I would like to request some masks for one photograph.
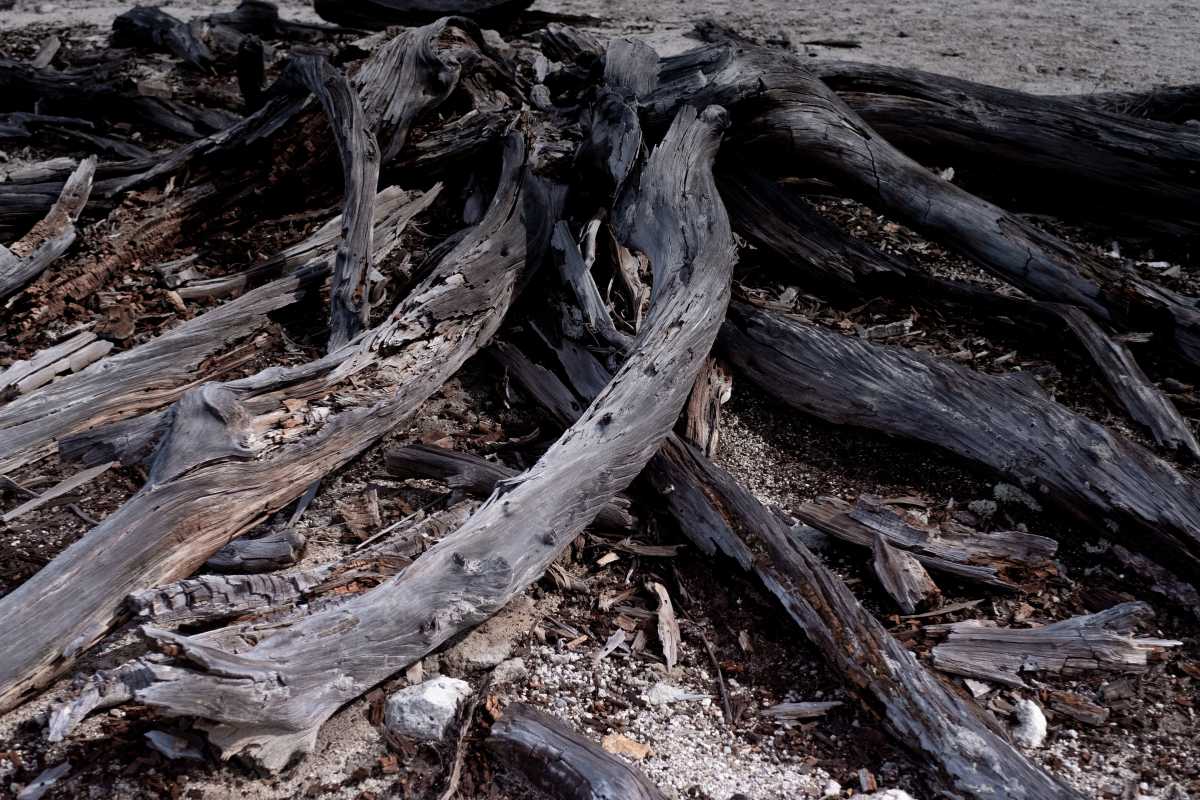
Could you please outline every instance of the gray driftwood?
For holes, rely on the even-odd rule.
[[[933,663],[938,669],[963,676],[993,681],[1013,686],[1025,686],[1022,672],[1044,672],[1070,674],[1091,670],[1102,670],[1138,673],[1147,670],[1150,656],[1183,644],[1179,641],[1131,636],[1138,626],[1154,616],[1147,604],[1130,602],[1118,605],[1102,612],[1068,619],[1041,627],[1024,629],[991,627],[972,621],[925,627],[927,633],[949,633],[947,640],[933,648]]]
[[[284,528],[257,538],[241,537],[230,542],[215,553],[205,563],[205,567],[219,572],[248,573],[266,572],[287,567],[296,563],[302,555],[306,540],[303,534],[295,530]]]
[[[29,393],[47,384],[60,374],[80,371],[108,353],[113,346],[112,342],[98,339],[94,332],[82,332],[65,341],[40,351],[26,361],[17,361],[0,373],[0,399],[10,399],[16,396]]]
[[[999,795],[1023,798],[1079,798],[1077,794],[1028,761],[962,697],[948,689],[929,672],[862,607],[842,581],[793,536],[781,519],[694,447],[672,433],[650,463],[645,476],[661,494],[680,531],[708,555],[725,555],[756,577],[773,593],[817,648],[869,707],[886,720],[902,744],[921,753],[941,779],[964,795],[982,799]],[[549,371],[525,368],[517,374],[536,378],[523,385],[542,403],[569,392]],[[766,554],[757,557],[748,544],[757,541],[766,546]],[[595,388],[576,383],[575,388],[583,397],[592,394]],[[519,353],[508,352],[506,363],[522,358]],[[547,409],[559,416],[561,406],[548,404]]]
[[[527,705],[518,703],[508,706],[493,725],[487,741],[488,747],[507,768],[516,771],[536,787],[554,797],[564,800],[665,800],[666,796],[638,770],[568,727],[565,723]]]
[[[641,99],[653,118],[660,117],[681,103],[719,103],[729,108],[734,124],[731,139],[739,153],[756,154],[752,163],[781,176],[822,178],[879,210],[974,259],[980,266],[1038,299],[1074,304],[1099,319],[1138,331],[1141,320],[1150,320],[1192,363],[1200,363],[1200,312],[1194,300],[1158,286],[1133,271],[1091,255],[941,178],[896,149],[827,87],[797,55],[746,44],[718,43],[661,60],[658,89]]]

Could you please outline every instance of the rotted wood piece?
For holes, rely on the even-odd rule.
[[[460,490],[468,494],[486,496],[492,493],[499,483],[516,478],[520,473],[516,470],[499,463],[486,460],[474,454],[426,445],[413,445],[389,450],[385,455],[385,462],[389,473],[402,477],[430,478],[446,482],[451,489]],[[595,524],[613,530],[632,530],[637,522],[629,511],[630,503],[627,497],[617,496],[598,512]]]
[[[1192,481],[1144,449],[1018,382],[979,373],[931,356],[842,336],[802,321],[743,305],[734,305],[722,333],[722,353],[742,373],[778,401],[828,422],[859,426],[931,444],[1003,474],[1016,483],[1036,486],[1036,494],[1088,522],[1105,526],[1108,538],[1140,551],[1197,581],[1200,577],[1200,492]]]
[[[706,360],[694,386],[684,413],[684,425],[683,436],[697,446],[709,458],[715,457],[718,449],[721,408],[730,399],[732,391],[732,376],[717,359],[711,357]]]
[[[258,573],[197,576],[161,586],[132,593],[126,598],[127,607],[139,619],[161,625],[206,623],[286,608],[303,600],[368,575],[375,581],[381,581],[397,573],[419,554],[427,541],[437,541],[458,527],[474,508],[473,504],[463,502],[406,526],[397,527],[379,540],[333,561],[301,570],[271,574]]]
[[[486,743],[489,749],[508,769],[516,771],[536,787],[554,797],[572,800],[666,800],[666,796],[638,770],[573,730],[564,723],[526,704],[515,703],[506,707],[502,715],[493,725]]]
[[[852,504],[838,498],[825,497],[798,507],[794,512],[800,520],[829,535],[860,546],[873,548],[877,538],[882,538],[890,547],[909,553],[928,568],[958,577],[1008,589],[1016,588],[1021,581],[1033,575],[1055,573],[1054,558],[1058,545],[1053,539],[1023,532],[999,530],[982,533],[950,520],[940,525],[923,525],[872,495],[862,495]]]
[[[40,275],[71,247],[76,237],[75,225],[91,194],[97,158],[91,157],[82,160],[68,179],[55,203],[44,218],[35,225],[32,230],[9,248],[0,250],[0,301],[6,300]]]
[[[1021,676],[1023,672],[1049,672],[1069,675],[1091,670],[1138,673],[1146,671],[1151,656],[1182,645],[1180,641],[1130,635],[1138,626],[1153,617],[1153,610],[1145,603],[1133,602],[1118,605],[1099,613],[1076,617],[1036,628],[1021,629],[992,627],[970,621],[924,628],[928,634],[949,633],[947,640],[932,649],[933,663],[938,669],[955,674],[1020,687],[1027,686]]]
[[[873,544],[873,566],[875,573],[886,592],[893,598],[905,614],[913,614],[935,607],[940,602],[941,592],[917,559],[905,551],[892,547],[883,536],[876,535]]]

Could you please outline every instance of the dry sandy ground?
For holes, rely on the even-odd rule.
[[[917,2],[866,0],[793,4],[784,0],[723,0],[705,3],[671,0],[649,3],[632,0],[538,0],[535,9],[591,15],[607,21],[601,29],[645,36],[665,50],[680,46],[681,36],[698,17],[709,16],[762,37],[785,38],[797,48],[818,54],[913,67],[1035,92],[1062,93],[1133,88],[1200,81],[1200,13],[1194,0],[1138,0],[1132,3],[1094,0],[928,0]],[[18,0],[13,9],[0,13],[0,31],[40,23],[95,24],[104,27],[130,3]],[[214,0],[163,3],[163,7],[183,18],[212,11],[216,7],[233,5]],[[823,39],[851,39],[862,43],[858,50],[837,50],[806,46],[802,42]],[[280,0],[279,5],[292,18],[316,21],[309,4],[298,0]]]
[[[919,2],[883,2],[879,0],[810,4],[762,0],[700,4],[671,0],[650,4],[628,0],[541,0],[537,9],[597,16],[596,31],[644,36],[663,53],[685,47],[683,35],[700,16],[709,16],[759,37],[786,40],[803,53],[915,67],[1036,92],[1085,92],[1200,80],[1200,16],[1193,2],[1154,0],[1126,3],[1078,0]],[[707,702],[693,710],[651,712],[630,721],[630,730],[657,731],[657,756],[646,765],[651,773],[684,791],[692,784],[722,800],[738,789],[753,798],[819,796],[830,774],[812,768],[792,749],[752,748],[723,737],[713,704]],[[795,455],[805,448],[806,430],[747,399],[736,397],[723,434],[722,461],[765,500],[788,505],[838,487],[809,483],[810,473],[824,476],[819,464],[811,468]],[[231,770],[215,770],[188,783],[197,797],[293,797],[338,780],[388,752],[366,719],[361,700],[337,715],[322,732],[317,752],[283,779],[265,782]],[[36,25],[95,25],[104,30],[129,4],[19,0],[12,10],[0,12],[0,44],[6,30]],[[521,690],[521,699],[544,700],[579,692],[591,679],[591,671],[535,646],[528,654],[531,671],[546,691]],[[704,654],[688,651],[678,681],[690,689],[704,691],[709,678]],[[164,5],[170,12],[187,17],[232,7],[233,1],[190,0]],[[115,636],[106,651],[90,659],[90,666],[108,666],[120,659],[122,640]],[[363,790],[388,785],[373,779],[339,791],[318,788],[316,795],[355,797]],[[297,19],[316,20],[306,2],[278,0],[284,14]],[[862,44],[857,50],[836,50],[802,43],[821,39],[852,39]],[[821,680],[801,677],[806,665],[796,665],[795,685],[811,691]],[[143,783],[135,771],[129,775],[129,793],[141,796],[133,787]],[[1096,782],[1071,774],[1071,779],[1095,792]],[[83,736],[100,738],[98,723],[85,726]],[[558,609],[540,599],[537,608],[549,616]],[[72,784],[70,792],[85,797],[89,788]],[[659,678],[638,674],[639,687]],[[0,743],[12,729],[0,723]],[[716,752],[706,751],[706,742],[717,742]],[[814,699],[811,693],[787,699]]]

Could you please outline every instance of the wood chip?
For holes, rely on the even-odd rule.
[[[636,741],[618,733],[612,733],[605,736],[601,741],[602,748],[609,753],[626,756],[636,761],[640,761],[652,754],[653,750],[649,746]]]
[[[657,630],[668,671],[672,671],[678,660],[680,641],[680,632],[668,591],[661,583],[652,582],[648,588],[657,595],[659,601]]]

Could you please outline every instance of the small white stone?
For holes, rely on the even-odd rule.
[[[467,682],[458,679],[441,676],[397,691],[388,698],[385,706],[384,725],[393,734],[428,741],[442,740],[457,715],[460,705],[473,691]]]
[[[1047,721],[1040,707],[1033,701],[1026,699],[1017,700],[1014,710],[1017,723],[1012,730],[1012,735],[1015,742],[1024,747],[1032,749],[1040,748],[1043,744],[1047,733]]]
[[[839,782],[831,779],[825,785],[822,796],[826,798],[839,796],[842,788]]]

